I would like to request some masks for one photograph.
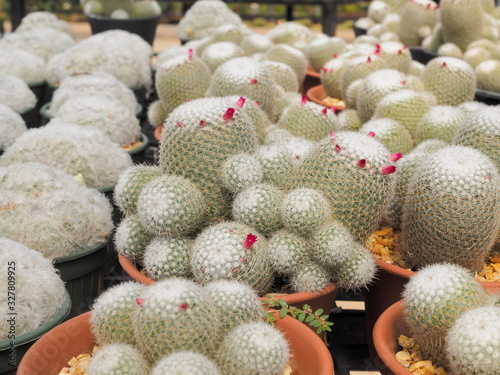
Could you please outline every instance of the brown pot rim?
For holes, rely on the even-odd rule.
[[[156,283],[156,281],[141,273],[137,268],[133,261],[119,253],[118,258],[119,263],[127,274],[135,280],[143,284],[147,285],[151,285]]]
[[[320,78],[320,73],[313,70],[312,68],[308,67],[306,73],[306,75],[312,77],[316,78]]]
[[[154,137],[159,143],[161,140],[161,134],[163,129],[163,125],[159,125],[161,126],[156,127],[154,131]]]
[[[345,109],[343,106],[335,106],[328,103],[323,100],[326,96],[327,96],[325,92],[324,93],[323,85],[317,85],[308,89],[306,93],[306,97],[311,101],[315,103],[323,106],[329,108],[335,107],[337,111],[339,111]]]

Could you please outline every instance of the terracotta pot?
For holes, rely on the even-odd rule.
[[[302,85],[301,92],[305,95],[309,89],[316,86],[321,85],[320,78],[320,73],[314,71],[310,68],[308,68],[306,74],[306,76]]]
[[[333,105],[323,100],[327,97],[322,85],[318,85],[313,87],[308,90],[307,89],[306,95],[308,99],[308,100],[312,101],[317,104],[324,106],[328,108],[334,107]],[[337,111],[345,109],[345,105],[340,104],[336,106],[335,107]]]
[[[409,335],[409,331],[408,326],[404,319],[403,310],[403,305],[401,299],[388,308],[385,312],[381,314],[374,327],[373,333],[376,355],[376,364],[382,375],[411,375],[412,373],[404,367],[396,360],[395,355],[399,350],[398,338],[400,334]]]
[[[156,127],[154,131],[154,137],[159,143],[161,140],[161,135],[163,128],[163,126],[161,125],[157,127]]]
[[[128,275],[133,279],[143,284],[148,285],[153,285],[156,281],[141,273],[137,268],[133,261],[123,255],[118,255],[118,259],[119,263],[123,269],[126,273]]]
[[[53,329],[36,342],[25,355],[19,366],[17,375],[56,375],[60,369],[66,366],[68,361],[79,354],[91,352],[95,344],[90,328],[89,319],[91,313],[85,313],[70,320]],[[276,327],[283,331],[290,344],[290,348],[293,355],[290,361],[294,374],[307,375],[333,375],[333,361],[329,351],[320,338],[298,321],[288,316],[283,319],[279,319],[276,323]]]

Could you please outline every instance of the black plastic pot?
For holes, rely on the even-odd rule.
[[[438,54],[428,51],[421,47],[410,47],[410,51],[412,56],[412,59],[421,63],[425,65],[426,64],[431,60],[439,56]]]
[[[140,36],[151,45],[153,44],[157,26],[160,20],[162,15],[153,16],[151,17],[139,18],[117,19],[89,14],[85,14],[90,26],[93,34],[95,34],[114,29],[121,29],[136,34]]]
[[[479,89],[477,89],[475,95],[475,100],[479,102],[482,102],[488,105],[496,105],[500,104],[500,93],[496,92]]]

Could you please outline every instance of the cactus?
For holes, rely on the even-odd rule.
[[[124,218],[119,224],[116,230],[114,241],[115,248],[118,253],[134,261],[142,261],[144,253],[153,236],[149,233],[143,225],[137,214],[131,214]]]
[[[378,224],[381,215],[385,206],[388,202],[393,186],[392,173],[396,170],[386,148],[379,142],[368,136],[353,132],[339,132],[321,140],[298,168],[291,181],[290,188],[305,187],[320,190],[329,200],[334,218],[340,220],[351,231],[355,238],[364,241],[372,232]]]
[[[35,96],[25,81],[18,77],[11,74],[0,72],[0,104],[6,105],[14,110],[18,113],[23,113],[34,108],[37,100]]]
[[[263,322],[251,322],[239,325],[226,336],[222,342],[217,355],[217,361],[223,375],[239,374],[244,375],[258,374],[263,375],[273,375],[282,373],[289,359],[290,353],[287,340],[279,330]]]
[[[288,22],[284,22],[269,30],[265,35],[275,44],[286,43],[284,44],[293,45],[297,42],[305,42],[310,43],[314,38],[314,33],[306,26],[302,24],[297,22],[290,21]]]
[[[293,164],[290,158],[289,152],[285,146],[281,144],[272,144],[270,145],[263,145],[258,148],[254,155],[260,163],[263,171],[263,181],[270,183],[283,190],[287,185],[293,171]]]
[[[500,372],[496,358],[500,350],[500,345],[498,339],[500,335],[500,306],[488,306],[486,307],[477,307],[461,314],[453,324],[447,333],[446,346],[447,359],[454,374],[459,375],[487,375],[485,374],[498,375]]]
[[[486,293],[470,271],[456,265],[444,263],[437,263],[423,268],[412,277],[405,286],[403,294],[404,313],[413,331],[418,335],[414,337],[415,342],[420,345],[420,352],[423,357],[431,360],[441,365],[446,365],[445,354],[445,339],[447,331],[460,315],[467,311],[476,307],[490,305],[491,297]]]
[[[357,131],[361,127],[362,123],[357,110],[353,109],[346,109],[338,113],[337,118],[337,130],[342,131]]]
[[[15,110],[3,104],[0,104],[0,116],[1,120],[0,125],[0,149],[4,148],[11,145],[18,137],[28,130],[24,120]]]
[[[477,77],[477,83],[478,87],[484,90],[488,90],[496,92],[500,92],[500,81],[498,78],[498,74],[500,71],[500,61],[491,59],[484,61],[476,66],[475,70]]]
[[[207,79],[211,74],[209,66],[201,59],[193,55],[192,50],[189,50],[186,54],[170,59],[165,62],[157,68],[155,83],[156,90],[165,108],[166,113],[170,113],[175,108],[188,100],[192,100],[204,97],[210,83]]]
[[[413,148],[413,140],[408,130],[398,122],[390,118],[380,118],[368,121],[362,125],[362,126],[358,131],[364,134],[367,134],[371,132],[375,133],[375,139],[379,141],[392,153],[400,153],[404,155],[410,152]]]
[[[321,192],[317,190],[308,188],[297,188],[292,190],[285,196],[281,205],[281,217],[286,228],[291,231],[303,236],[309,236],[325,223],[331,219],[332,213],[327,200]]]
[[[473,68],[468,65],[467,63],[460,59],[452,57],[436,57],[427,64],[421,77],[426,90],[432,92],[436,96],[438,105],[457,105],[463,102],[473,100],[476,88],[476,76]]]
[[[423,115],[429,111],[431,107],[423,94],[413,90],[400,90],[387,95],[377,104],[373,117],[374,119],[381,118],[390,118],[397,121],[407,129],[412,137],[414,138],[417,125]]]
[[[491,60],[493,59],[493,55],[486,48],[480,47],[476,47],[474,48],[468,48],[464,53],[462,57],[464,61],[466,61],[469,65],[475,69],[478,65],[484,61]],[[476,69],[476,73],[478,81],[478,87],[481,89],[480,78]],[[498,91],[497,89],[492,91]]]
[[[247,56],[250,56],[257,53],[265,53],[273,44],[267,36],[261,34],[253,33],[244,37],[241,42],[240,46],[245,52]]]
[[[276,44],[265,52],[265,57],[267,60],[280,62],[290,66],[295,72],[297,76],[298,84],[301,85],[305,78],[307,69],[307,59],[304,54],[300,51],[286,44]]]
[[[133,328],[133,312],[136,308],[136,302],[135,300],[146,286],[133,281],[127,281],[114,286],[102,293],[94,302],[90,315],[90,324],[92,333],[99,345],[115,343],[134,344],[135,342]]]
[[[160,99],[159,99],[152,102],[149,106],[147,110],[147,118],[150,125],[155,128],[163,125],[164,122],[168,114],[166,107]]]
[[[284,196],[283,192],[271,184],[262,183],[250,186],[237,194],[233,202],[232,213],[233,217],[238,221],[246,224],[254,228],[261,233],[268,236],[283,226],[280,214],[280,209]]]
[[[133,3],[130,11],[130,18],[144,18],[158,16],[162,15],[162,9],[157,1],[146,0],[137,1]]]
[[[482,38],[483,20],[483,11],[479,0],[444,0],[440,2],[440,17],[444,41],[454,43],[463,51],[465,51],[469,43]]]
[[[243,323],[255,321],[262,321],[266,314],[255,290],[245,283],[231,280],[216,280],[205,285],[205,291],[211,297],[214,302],[217,315],[221,321],[221,329],[224,335],[234,328]]]
[[[305,138],[291,136],[291,137],[285,139],[279,142],[281,144],[287,149],[293,165],[297,167],[301,164],[304,159],[310,152],[314,146],[314,142],[304,139]]]
[[[342,98],[343,98],[346,105],[346,108],[351,109],[357,109],[357,101],[359,93],[364,81],[363,79],[357,79],[349,85],[346,91],[342,94]],[[358,116],[360,116],[359,112],[358,111]]]
[[[222,166],[228,157],[244,152],[251,153],[257,148],[258,142],[256,129],[250,118],[239,109],[240,100],[235,105],[228,108],[227,100],[223,98],[203,98],[185,103],[178,107],[170,114],[165,123],[159,153],[159,161],[160,169],[165,173],[182,175],[192,180],[200,189],[208,204],[207,221],[216,220],[227,215],[230,204],[230,193],[221,186],[219,177]]]
[[[150,366],[142,354],[133,346],[129,344],[119,343],[105,345],[100,348],[90,361],[86,372],[90,375],[149,375]]]
[[[22,79],[27,85],[38,84],[45,82],[46,76],[47,62],[41,57],[31,52],[9,47],[10,46],[0,47],[1,54],[0,55],[0,71],[4,73],[12,75]]]
[[[223,42],[216,42],[211,44],[205,48],[201,56],[201,58],[207,65],[210,69],[211,72],[213,72],[224,62],[237,57],[241,57],[245,56],[245,51],[233,42],[225,41]]]
[[[323,267],[316,263],[309,261],[309,262],[302,264],[290,278],[290,287],[294,293],[309,292],[318,292],[325,288],[330,282],[331,276]]]
[[[324,38],[317,38],[310,43],[308,47],[307,55],[311,69],[316,72],[320,72],[321,68],[336,55],[342,54],[346,49],[347,44],[345,40],[341,38],[337,37],[328,37]]]
[[[456,44],[449,42],[443,44],[438,48],[437,53],[438,54],[444,56],[448,56],[452,57],[461,58],[463,57],[463,51]]]
[[[450,262],[474,271],[480,271],[497,235],[500,225],[500,192],[498,188],[500,178],[495,166],[486,155],[472,148],[460,146],[449,146],[435,152],[421,162],[410,181],[402,209],[402,241],[409,263],[419,268],[429,264],[440,262]],[[445,230],[435,231],[436,223]]]
[[[263,176],[263,172],[259,162],[254,156],[244,153],[237,154],[230,157],[223,163],[221,171],[221,180],[225,187],[233,193],[238,193],[245,189],[262,181]]]
[[[168,238],[156,237],[146,247],[144,253],[143,265],[147,275],[155,280],[160,280],[177,277],[186,278],[191,278],[192,276],[190,265],[190,258],[193,242],[191,239],[182,237],[174,237]]]
[[[438,23],[439,17],[438,5],[434,1],[426,0],[413,0],[407,2],[405,6],[402,8],[400,26],[398,34],[402,43],[408,46],[420,46],[425,37],[431,34],[433,28]]]
[[[213,301],[205,292],[202,286],[190,280],[178,278],[173,278],[158,282],[143,289],[136,299],[136,306],[132,314],[133,330],[135,337],[136,345],[149,361],[157,361],[165,355],[182,350],[192,350],[207,355],[213,354],[220,338],[220,320],[216,313],[216,308]]]
[[[395,69],[403,73],[409,74],[412,61],[412,57],[410,51],[408,47],[402,43],[398,41],[386,41],[378,44],[378,50],[379,56],[383,58],[388,64],[391,69]]]
[[[209,358],[203,354],[192,351],[179,351],[170,354],[160,359],[152,368],[151,375],[161,375],[175,371],[176,375],[221,375],[221,374],[215,363]]]
[[[324,64],[320,72],[320,81],[323,87],[326,94],[331,97],[336,98],[343,98],[341,87],[341,81],[342,73],[347,62],[345,58],[339,56],[333,58]]]
[[[206,209],[205,198],[195,184],[188,179],[181,176],[169,175],[164,175],[154,179],[144,186],[139,195],[137,203],[137,209],[138,215],[143,225],[147,231],[155,235],[174,236],[187,234],[196,229],[198,225],[202,222]]]
[[[383,59],[376,55],[365,55],[354,58],[350,60],[345,64],[341,78],[340,84],[341,92],[345,94],[349,85],[356,80],[361,79],[366,77],[377,70],[386,69],[389,67],[388,63]]]
[[[275,81],[284,91],[295,92],[299,91],[299,85],[297,76],[294,70],[288,65],[284,63],[276,61],[263,61],[264,66],[265,66],[269,69],[271,74]]]
[[[309,261],[310,255],[310,248],[307,242],[304,238],[297,234],[287,230],[277,230],[269,240],[269,256],[274,270],[281,275],[291,275],[296,274],[301,267]]]
[[[438,139],[448,143],[452,142],[455,133],[466,115],[462,110],[457,107],[447,106],[437,106],[432,108],[420,118],[415,131],[415,142],[418,143],[422,142],[428,139]]]

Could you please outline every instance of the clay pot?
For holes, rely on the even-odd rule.
[[[159,143],[161,140],[161,135],[163,128],[163,126],[161,125],[157,127],[156,127],[154,131],[154,137]]]
[[[308,90],[307,89],[306,95],[308,99],[309,100],[317,104],[330,108],[334,107],[333,105],[323,100],[327,97],[322,85],[318,85],[313,87]],[[342,106],[340,102],[339,104],[335,106],[335,107],[337,111],[345,109],[345,104],[343,105]]]
[[[66,322],[51,330],[33,345],[23,358],[19,366],[17,375],[53,375],[58,373],[60,369],[66,366],[68,361],[73,357],[83,353],[90,353],[96,343],[91,333],[89,319],[91,313],[85,313]],[[283,319],[279,319],[276,323],[276,327],[283,331],[290,345],[292,356],[290,363],[294,374],[307,375],[333,375],[333,361],[329,351],[321,339],[297,320],[288,316]]]
[[[320,78],[320,73],[313,71],[309,66],[306,72],[306,76],[304,80],[301,89],[302,94],[306,94],[309,89],[315,86],[321,85]]]

